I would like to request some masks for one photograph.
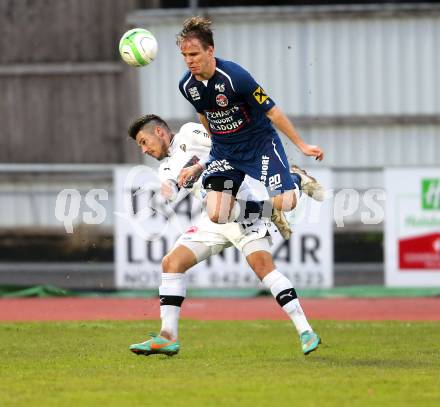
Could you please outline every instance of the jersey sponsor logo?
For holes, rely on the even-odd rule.
[[[225,107],[227,106],[229,102],[227,98],[224,94],[218,94],[216,97],[216,103],[221,107]]]
[[[258,87],[253,93],[253,95],[256,100],[259,104],[263,104],[269,97],[261,87]]]
[[[215,160],[210,163],[205,171],[204,176],[215,173],[219,172],[223,172],[234,169],[227,160],[223,159],[224,160]],[[211,185],[208,186],[207,184],[206,188],[210,189]]]
[[[241,109],[237,106],[235,106],[227,110],[221,110],[207,111],[205,112],[206,116],[209,121],[216,119],[220,119],[231,116],[235,113],[236,113]]]
[[[210,123],[210,128],[213,133],[221,134],[226,133],[234,132],[240,129],[243,125],[243,120],[240,119],[236,121],[232,121],[231,123],[220,124],[216,124]]]
[[[225,92],[225,84],[223,83],[219,84],[215,84],[215,90],[216,90],[221,93]]]
[[[209,134],[206,132],[201,131],[201,130],[196,129],[192,131],[194,132],[193,133],[198,135],[201,134],[204,136],[202,137],[209,138],[210,138]]]
[[[235,132],[239,130],[244,126],[245,122],[243,118],[243,115],[239,114],[240,110],[239,106],[234,106],[229,109],[225,110],[205,111],[205,115],[209,123],[210,129],[212,133],[217,134],[226,134]]]
[[[197,89],[197,87],[191,87],[193,88],[189,88],[188,90],[190,94],[190,95],[194,101],[196,100],[200,100],[201,98],[199,93]]]

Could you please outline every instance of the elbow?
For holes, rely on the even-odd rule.
[[[279,112],[279,109],[275,106],[274,105],[271,109],[266,112],[266,116],[267,116],[269,120],[273,121],[277,119],[276,118]]]

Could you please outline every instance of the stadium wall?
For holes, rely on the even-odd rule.
[[[1,135],[0,163],[49,163],[52,168],[46,171],[26,165],[20,169],[9,164],[0,170],[0,201],[2,205],[0,224],[3,239],[11,243],[10,230],[27,228],[64,230],[54,216],[54,202],[60,188],[75,187],[83,194],[90,188],[110,188],[109,168],[89,168],[83,163],[103,163],[136,162],[140,156],[134,144],[123,137],[129,118],[141,112],[155,112],[172,122],[174,130],[184,121],[195,118],[190,106],[178,93],[177,80],[185,68],[173,39],[189,11],[157,10],[130,13],[124,25],[124,14],[136,8],[136,1],[62,1],[30,2],[19,0],[0,3],[0,42],[5,53],[0,56],[0,109]],[[355,187],[361,191],[373,187],[383,187],[383,166],[438,166],[440,146],[439,83],[436,77],[440,64],[438,48],[440,42],[439,7],[431,5],[349,7],[221,9],[201,10],[215,19],[218,55],[237,60],[250,69],[294,120],[305,138],[324,147],[327,153],[325,165],[333,168],[335,189]],[[48,281],[68,287],[110,287],[113,267],[110,248],[105,256],[83,256],[81,264],[57,263],[52,268],[37,262],[1,264],[0,270],[4,283],[28,284]],[[120,62],[114,45],[123,31],[132,25],[145,25],[157,35],[160,46],[158,60],[147,69],[133,70]],[[350,282],[362,274],[360,265],[338,263],[335,268],[335,284]],[[77,230],[72,239],[88,247],[103,247],[103,241],[91,237],[88,231],[81,235]],[[57,242],[47,253],[51,261],[64,261],[59,234]],[[111,189],[106,207],[109,216],[103,226],[108,230],[112,224],[113,195]],[[303,158],[289,147],[288,152],[292,159],[301,165],[314,166],[313,162]],[[381,264],[374,264],[374,282],[382,283]],[[79,163],[76,170],[54,166],[54,163]],[[97,265],[95,280],[87,282],[84,278]],[[358,213],[346,220],[348,226],[359,221]],[[372,282],[369,272],[356,283]],[[140,106],[136,90],[140,83],[142,89]],[[42,258],[42,252],[36,250],[32,259]],[[33,232],[31,237],[39,244],[42,239]],[[3,253],[9,256],[12,250],[2,245]],[[112,18],[118,29],[105,23]],[[98,257],[109,263],[94,264]],[[45,14],[43,5],[54,9]],[[55,273],[61,271],[59,281],[54,279]],[[347,233],[347,227],[334,231]],[[88,41],[88,34],[99,40]],[[21,252],[14,243],[16,256]],[[9,43],[17,44],[12,51]],[[336,246],[345,243],[337,239]],[[11,281],[11,273],[18,279]]]
[[[200,9],[200,13],[213,18],[217,56],[236,61],[249,70],[287,114],[291,116],[304,137],[310,142],[322,145],[327,153],[324,165],[337,169],[334,179],[334,187],[363,189],[383,187],[380,171],[386,166],[431,166],[440,164],[440,136],[440,83],[437,76],[440,66],[438,47],[440,40],[440,6],[436,4],[392,4],[387,5],[308,7],[249,7]],[[188,120],[195,119],[191,106],[179,93],[176,83],[186,69],[175,44],[175,36],[189,12],[184,10],[138,10],[129,15],[127,21],[130,25],[147,27],[157,36],[161,49],[154,64],[138,72],[141,92],[141,110],[145,112],[157,112],[177,125]],[[313,162],[297,153],[291,146],[287,146],[287,152],[291,159],[301,165],[314,166]]]
[[[136,0],[61,0],[34,1],[20,0],[8,1],[2,0],[0,4],[0,85],[1,92],[0,105],[0,163],[111,163],[136,162],[139,156],[132,145],[124,137],[128,123],[139,111],[134,73],[119,60],[117,45],[119,38],[124,30],[126,13],[138,7],[140,2]]]

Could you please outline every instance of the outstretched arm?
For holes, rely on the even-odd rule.
[[[178,186],[181,187],[185,187],[188,185],[190,185],[196,181],[202,173],[204,169],[205,168],[201,165],[203,164],[196,163],[196,164],[182,169],[178,177]]]
[[[316,145],[312,145],[305,143],[300,136],[296,131],[292,123],[284,113],[276,106],[273,106],[266,114],[266,115],[276,127],[288,137],[298,148],[302,153],[308,156],[313,156],[319,161],[323,160],[324,156],[324,152],[320,147]]]
[[[180,172],[177,181],[179,187],[185,187],[195,182],[200,176],[205,168],[208,157],[204,157],[196,162],[192,165],[185,166]],[[198,113],[199,119],[201,123],[204,127],[209,136],[210,134],[209,125],[207,120],[203,114]]]

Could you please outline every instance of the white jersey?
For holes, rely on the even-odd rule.
[[[195,164],[197,161],[206,162],[211,148],[211,139],[203,125],[190,122],[183,125],[173,139],[169,149],[169,157],[162,162],[159,168],[159,177],[162,183],[168,180],[176,183],[182,168]],[[267,225],[260,219],[250,223],[239,224],[234,222],[223,224],[212,223],[204,210],[200,218],[192,228],[190,232],[183,234],[176,244],[181,244],[187,241],[201,242],[207,246],[223,245],[227,247],[231,243],[241,250],[249,242],[265,237],[268,232]],[[263,185],[255,179],[246,176],[236,197],[246,200],[265,200],[268,195]],[[200,198],[204,193],[200,194],[201,186],[201,176],[193,187],[192,191],[196,197]]]
[[[203,161],[208,158],[211,147],[211,140],[209,135],[203,125],[191,122],[183,125],[177,134],[175,134],[169,148],[169,157],[159,166],[159,177],[161,181],[170,180],[176,182],[180,172],[184,167],[195,164],[198,161]]]
[[[185,167],[192,165],[199,161],[205,163],[208,159],[211,146],[211,139],[204,126],[201,124],[190,122],[183,125],[177,134],[175,134],[169,148],[169,157],[164,160],[159,167],[159,179],[163,182],[169,180],[176,183],[181,170]],[[263,200],[267,198],[266,191],[260,182],[246,175],[238,193],[237,198],[245,200]],[[193,187],[193,191],[196,197],[200,197],[201,182],[202,176]]]

